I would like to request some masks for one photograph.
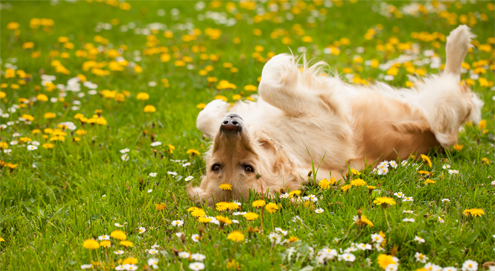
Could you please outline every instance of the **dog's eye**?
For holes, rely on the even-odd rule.
[[[244,167],[245,171],[250,173],[254,173],[254,169],[253,167],[248,165],[244,165]]]
[[[212,171],[216,171],[215,172],[220,170],[220,165],[218,164],[214,164],[211,169]]]

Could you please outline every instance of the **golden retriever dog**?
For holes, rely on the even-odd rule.
[[[381,161],[407,158],[412,154],[426,154],[435,147],[448,148],[457,143],[459,126],[468,121],[478,122],[481,118],[482,101],[467,87],[460,84],[461,65],[470,45],[472,34],[467,26],[461,25],[449,34],[446,47],[447,60],[443,73],[428,77],[411,89],[396,89],[383,83],[377,83],[368,87],[346,84],[338,78],[322,75],[322,69],[328,64],[319,62],[311,66],[304,60],[300,71],[299,59],[291,55],[281,54],[269,60],[263,68],[259,89],[259,99],[255,102],[237,102],[231,109],[229,104],[221,100],[213,100],[197,116],[197,128],[214,142],[205,155],[206,173],[199,187],[188,186],[187,192],[191,200],[213,205],[216,201],[247,198],[250,190],[257,192],[274,194],[282,188],[286,191],[298,189],[306,181],[313,162],[317,165],[321,162],[316,178],[320,179],[341,176],[347,172],[349,167],[360,170],[367,164],[375,165]],[[225,183],[232,185],[232,190],[224,190],[218,187]]]

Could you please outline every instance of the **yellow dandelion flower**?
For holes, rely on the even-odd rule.
[[[206,215],[205,211],[199,208],[195,209],[195,210],[191,212],[191,215],[194,217],[204,217]]]
[[[9,22],[7,25],[7,29],[11,30],[15,30],[19,28],[19,23],[15,22]]]
[[[328,189],[331,186],[329,185],[333,185],[336,181],[336,180],[337,179],[333,178],[332,177],[330,181],[326,179],[321,180],[318,184],[320,188],[322,188],[324,190]]]
[[[365,186],[367,184],[364,180],[360,179],[354,179],[356,180],[352,180],[350,183],[350,185],[355,186]]]
[[[98,249],[100,246],[98,242],[99,241],[97,241],[93,239],[88,239],[84,241],[83,246],[85,248],[91,250]]]
[[[429,157],[423,154],[421,154],[421,158],[423,162],[427,162],[427,164],[431,167],[432,167],[432,163]]]
[[[204,103],[199,103],[196,107],[199,109],[204,109],[206,106],[206,104]]]
[[[223,224],[230,225],[233,223],[232,220],[231,221],[228,217],[220,216],[216,216],[215,218],[221,223]]]
[[[126,235],[123,231],[120,230],[117,230],[113,231],[110,235],[111,237],[116,239],[119,240],[126,240],[127,236]]]
[[[265,206],[266,202],[263,200],[257,200],[253,202],[252,205],[253,207],[258,208]]]
[[[119,244],[124,246],[127,247],[133,247],[133,243],[130,241],[120,241]]]
[[[26,114],[24,114],[20,117],[22,118],[32,122],[35,118],[33,116]]]
[[[156,112],[156,108],[152,105],[146,105],[143,111],[147,113],[149,113]]]
[[[274,213],[280,208],[276,205],[278,204],[273,203],[269,203],[265,206],[265,210],[269,213]]]
[[[213,220],[211,219],[213,218],[208,218],[203,216],[201,217],[199,217],[197,221],[201,223],[208,223]]]
[[[161,211],[165,209],[166,208],[166,204],[162,203],[158,203],[160,204],[155,204],[156,210]]]
[[[478,125],[480,130],[486,129],[487,123],[487,121],[485,120],[481,120]]]
[[[372,202],[378,205],[382,205],[382,207],[386,207],[388,205],[396,205],[396,203],[394,199],[393,198],[385,197],[378,197]]]
[[[394,261],[392,256],[384,254],[380,254],[377,258],[377,262],[380,267],[384,269],[389,265],[392,264],[396,264],[396,262]]]
[[[231,232],[228,236],[227,239],[231,240],[235,242],[239,242],[244,241],[245,237],[244,238],[244,234],[243,234],[239,231],[235,231]]]
[[[0,149],[8,149],[8,143],[6,142],[0,142]]]
[[[463,145],[461,145],[457,144],[452,147],[458,152],[462,150],[463,149]]]
[[[52,112],[48,112],[44,114],[44,118],[48,119],[52,119],[56,117],[56,114]]]
[[[437,182],[430,179],[426,179],[424,182],[424,184],[428,185],[426,184],[433,184]]]
[[[245,218],[247,219],[245,220],[251,221],[255,220],[259,217],[258,214],[252,212],[248,212],[242,216]]]
[[[122,263],[123,265],[126,264],[136,264],[138,263],[138,259],[136,258],[130,257],[125,259],[124,259]]]
[[[148,93],[142,92],[140,93],[138,93],[136,97],[136,99],[141,100],[148,100],[150,96],[149,95]]]
[[[107,248],[111,246],[111,241],[105,240],[103,241],[101,241],[99,245],[102,247]]]
[[[191,149],[187,150],[186,154],[187,152],[187,154],[196,155],[200,156],[201,154],[198,150],[194,149]]]
[[[363,225],[365,224],[369,226],[369,227],[373,227],[374,225],[371,220],[370,220],[364,215],[362,215],[359,222],[358,223],[358,224]]]
[[[257,87],[253,85],[246,85],[244,88],[244,90],[249,91],[256,91],[257,89]]]
[[[349,185],[345,185],[339,188],[343,191],[344,192],[345,192],[353,187],[352,186],[351,184],[347,184]]]
[[[464,210],[463,214],[467,216],[471,215],[471,216],[475,217],[478,216],[485,215],[485,212],[481,209],[467,209],[465,210]]]
[[[227,190],[232,191],[232,185],[228,184],[229,183],[224,183],[220,185],[219,188],[223,190]]]
[[[46,143],[42,145],[43,148],[48,149],[53,149],[55,145],[51,143]]]
[[[301,193],[301,191],[299,190],[293,190],[295,191],[291,191],[290,190],[289,195],[291,198],[295,196],[299,196]]]
[[[287,238],[287,242],[289,243],[292,243],[300,240],[299,238],[294,236],[290,236],[288,240]]]

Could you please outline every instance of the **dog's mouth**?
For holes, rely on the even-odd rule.
[[[226,116],[222,122],[220,129],[221,133],[229,135],[233,135],[241,133],[243,129],[243,120],[239,115],[232,113]]]

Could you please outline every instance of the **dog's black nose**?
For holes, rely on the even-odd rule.
[[[228,115],[227,115],[224,119],[221,125],[221,131],[226,132],[232,132],[236,133],[241,131],[242,129],[242,118],[238,115],[233,113]]]

